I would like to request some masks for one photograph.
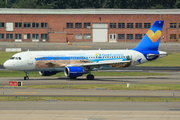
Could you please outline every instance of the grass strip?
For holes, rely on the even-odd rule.
[[[127,101],[144,102],[168,102],[166,101],[171,102],[180,102],[180,98],[172,98],[156,97],[39,97],[41,96],[37,97],[26,97],[16,96],[18,97],[14,96],[0,96],[0,101],[45,101],[47,100],[52,101],[50,100],[55,101],[53,100],[62,101]]]
[[[141,72],[102,72],[94,71],[91,73],[95,76],[159,76],[170,75],[166,73],[157,73]],[[25,76],[25,73],[22,71],[0,71],[0,77],[21,77]],[[42,77],[39,73],[38,71],[30,71],[29,76],[30,77]],[[57,75],[52,75],[58,77],[62,76],[66,76],[64,74],[64,72],[60,72],[60,73],[55,74]],[[86,76],[86,75],[87,74],[83,75]],[[45,77],[47,77],[46,75]]]
[[[15,54],[18,52],[0,52],[0,65],[3,65],[4,62],[9,59]]]
[[[180,84],[131,84],[129,88],[128,89],[126,84],[82,84],[80,85],[27,85],[26,87],[33,89],[41,89],[54,88],[58,88],[75,89],[91,89],[102,88],[106,88],[108,90],[180,90]],[[67,87],[68,86],[70,87]]]

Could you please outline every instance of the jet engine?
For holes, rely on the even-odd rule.
[[[64,73],[66,77],[70,77],[72,79],[76,79],[76,77],[82,76],[84,73],[83,67],[78,67],[68,66],[70,67],[65,67]]]
[[[39,71],[39,74],[42,76],[51,76],[56,74],[58,72],[56,71]]]

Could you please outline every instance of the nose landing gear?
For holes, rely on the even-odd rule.
[[[26,76],[25,75],[24,80],[29,80],[28,74],[29,76],[29,71],[24,71]]]

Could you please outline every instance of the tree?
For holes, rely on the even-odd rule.
[[[177,0],[174,6],[176,8],[180,8],[180,0]]]
[[[36,8],[36,4],[37,0],[20,0],[20,8],[34,8],[32,9]]]
[[[8,0],[8,4],[5,3],[5,0],[0,0],[0,7],[3,8],[7,7],[18,8],[25,8],[48,9],[66,9],[71,8],[75,9],[90,8],[108,8],[127,9],[167,9],[180,8],[180,0]]]
[[[57,9],[58,7],[57,6],[58,0],[36,0],[36,2],[37,8],[44,9]]]
[[[8,8],[9,6],[9,4],[1,0],[0,1],[0,8]]]
[[[11,8],[19,8],[19,6],[15,3],[14,3]]]

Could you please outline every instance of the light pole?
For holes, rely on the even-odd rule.
[[[7,0],[6,1],[6,9],[7,7]]]

